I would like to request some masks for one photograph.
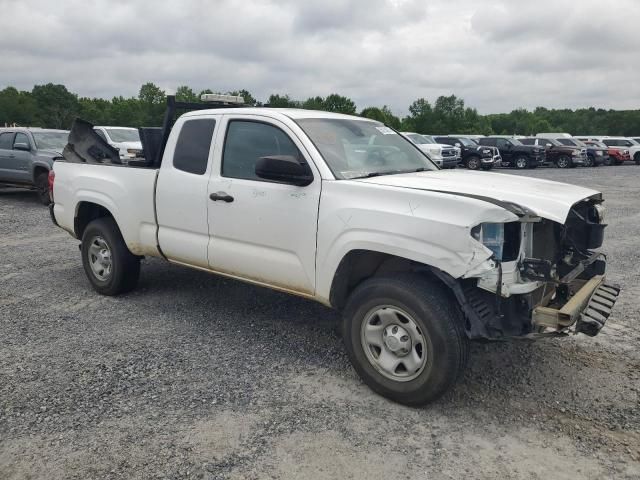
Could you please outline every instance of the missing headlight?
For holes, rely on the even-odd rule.
[[[520,249],[521,239],[521,222],[509,222],[507,223],[485,223],[475,226],[471,231],[472,236],[490,250],[492,251],[496,260],[503,262],[515,261],[518,257]]]

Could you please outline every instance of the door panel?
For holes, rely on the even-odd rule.
[[[165,157],[158,178],[156,192],[156,204],[158,223],[158,242],[163,253],[168,259],[192,265],[208,268],[207,248],[209,241],[209,232],[207,214],[209,203],[207,191],[211,166],[210,160],[213,150],[213,139],[216,133],[217,116],[199,117],[178,120],[174,128],[180,135],[171,138],[167,144]]]
[[[13,150],[13,139],[15,135],[13,132],[2,132],[0,135],[0,180],[10,182],[14,182],[18,181],[18,173],[15,164],[15,156]]]
[[[17,181],[28,183],[31,181],[30,165],[31,161],[32,153],[29,151],[16,150],[14,146],[12,153],[13,157],[12,159]],[[14,145],[17,143],[25,143],[31,147],[33,147],[27,135],[18,131],[14,139]]]
[[[305,294],[312,295],[315,289],[315,268],[317,217],[321,185],[320,176],[300,142],[285,125],[275,120],[255,116],[250,119],[241,115],[227,115],[220,126],[225,130],[223,147],[216,150],[214,167],[209,186],[209,194],[224,193],[234,199],[230,202],[210,200],[209,211],[210,241],[209,246],[209,263],[212,270]],[[254,162],[261,156],[294,154],[308,162],[315,180],[305,188],[266,181],[255,177]]]

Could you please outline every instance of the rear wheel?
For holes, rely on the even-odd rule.
[[[603,165],[606,166],[611,166],[613,164],[613,160],[611,156],[607,156],[603,162]]]
[[[140,271],[140,259],[131,253],[128,249],[114,220],[108,216],[91,221],[83,233],[81,249],[83,266],[86,274],[94,289],[104,295],[115,295],[132,290],[136,286]]]
[[[468,355],[468,340],[462,327],[462,313],[446,289],[439,284],[416,274],[402,274],[394,276],[370,278],[358,286],[349,299],[344,312],[343,335],[347,352],[355,369],[366,384],[376,392],[397,402],[409,405],[420,405],[433,401],[453,386],[464,370]]]
[[[49,192],[48,172],[41,172],[36,176],[35,180],[35,184],[37,191],[39,199],[43,205],[48,205],[51,203]]]
[[[530,168],[530,162],[529,160],[526,156],[522,155],[515,158],[514,163],[515,168],[519,169],[523,169]]]
[[[481,162],[479,157],[475,156],[472,156],[468,158],[466,167],[471,170],[478,170],[481,166]]]
[[[640,165],[640,152],[639,152],[635,154],[634,158],[636,165]]]

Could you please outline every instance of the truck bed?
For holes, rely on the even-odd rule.
[[[154,204],[156,179],[158,174],[158,169],[128,167],[123,165],[103,164],[92,164],[61,161],[57,161],[55,167],[54,214],[58,225],[77,238],[74,222],[78,210],[83,208],[83,202],[94,203],[105,206],[118,221],[125,242],[130,251],[137,255],[160,256],[157,244],[157,227]]]

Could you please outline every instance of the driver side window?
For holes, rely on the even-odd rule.
[[[221,175],[225,177],[261,181],[267,181],[255,175],[255,165],[261,157],[281,155],[292,156],[296,158],[301,158],[300,152],[288,135],[275,126],[265,123],[253,121],[230,120],[227,130],[223,153]]]
[[[500,138],[498,139],[497,140],[497,147],[500,148],[507,148],[510,144],[510,142],[509,141],[505,139]]]

